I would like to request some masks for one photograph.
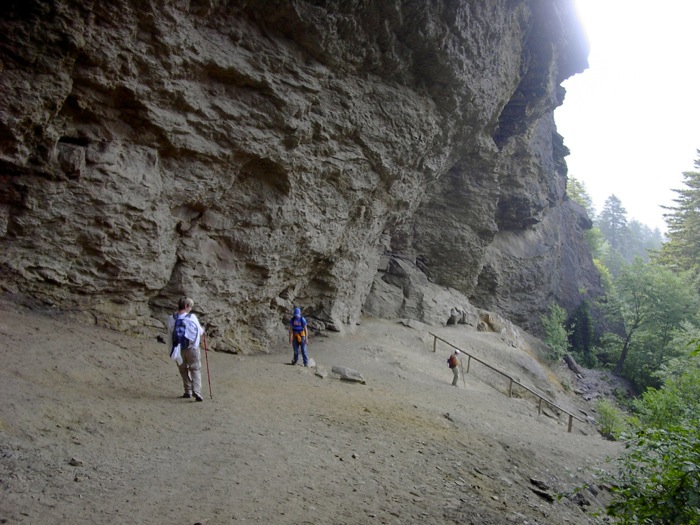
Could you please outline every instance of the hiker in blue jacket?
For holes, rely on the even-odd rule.
[[[184,390],[183,398],[190,398],[194,396],[195,400],[199,402],[203,401],[201,394],[201,359],[199,344],[203,329],[195,314],[191,313],[194,303],[190,297],[181,297],[178,304],[178,311],[168,317],[168,332],[166,341],[171,351],[171,358],[176,361],[182,378]]]
[[[289,322],[289,342],[293,345],[294,355],[291,365],[296,365],[299,355],[300,348],[304,367],[308,366],[308,357],[307,353],[308,335],[307,322],[303,316],[302,318],[300,308],[295,308],[292,317]]]

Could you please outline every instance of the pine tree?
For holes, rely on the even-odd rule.
[[[631,263],[637,256],[646,262],[649,262],[650,254],[657,252],[661,249],[663,242],[662,234],[658,228],[653,230],[647,226],[634,219],[628,223],[628,233],[626,246],[623,255],[626,262]]]
[[[597,222],[599,228],[610,245],[612,249],[622,253],[626,235],[627,235],[627,213],[619,198],[613,194],[606,199],[603,209],[598,217]]]
[[[660,261],[669,266],[682,270],[690,270],[696,274],[700,273],[700,171],[683,172],[685,189],[673,189],[677,196],[674,200],[677,206],[665,207],[669,212],[664,215],[668,228],[668,241],[663,245],[660,256]],[[700,150],[697,150],[698,158],[694,163],[695,168],[700,169]]]
[[[598,256],[603,264],[608,268],[613,277],[617,277],[619,275],[627,261],[623,254],[626,250],[629,233],[627,221],[627,213],[619,198],[613,194],[606,199],[603,209],[597,218],[595,224],[600,231],[602,236],[605,240],[605,245],[599,252]]]

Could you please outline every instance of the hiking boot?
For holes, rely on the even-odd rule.
[[[198,394],[194,394],[194,397],[197,402],[202,402],[203,400],[203,398],[199,395]]]
[[[180,397],[183,398],[191,398],[191,394],[189,393],[185,393]]]

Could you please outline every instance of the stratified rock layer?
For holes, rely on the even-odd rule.
[[[11,2],[0,24],[4,37],[0,45],[0,285],[8,292],[37,299],[53,307],[85,313],[97,322],[119,329],[157,328],[182,293],[192,296],[215,346],[243,353],[268,348],[282,331],[292,305],[300,305],[313,326],[341,331],[356,324],[364,305],[385,304],[370,292],[387,275],[379,257],[399,257],[425,276],[426,286],[448,288],[457,312],[468,312],[470,301],[532,327],[551,301],[574,307],[581,287],[594,292],[598,285],[580,233],[586,216],[564,200],[566,151],[554,127],[552,113],[563,97],[562,80],[586,67],[586,53],[569,0],[463,2],[385,1],[368,2],[278,1],[150,1],[72,2],[58,0]],[[420,321],[441,322],[442,314],[429,308],[414,310]]]

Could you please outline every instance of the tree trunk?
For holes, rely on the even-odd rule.
[[[621,375],[623,365],[628,353],[631,339],[633,332],[630,332],[627,337],[623,346],[623,349],[619,359],[613,372],[617,375]]]
[[[567,354],[563,357],[568,367],[575,373],[583,377],[585,375],[571,354]]]

